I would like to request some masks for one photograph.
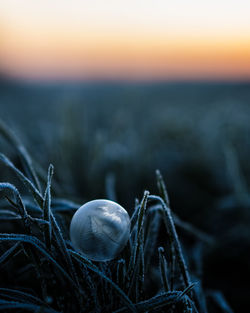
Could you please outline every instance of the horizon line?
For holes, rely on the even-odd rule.
[[[1,81],[13,82],[13,83],[29,85],[69,85],[92,84],[162,84],[166,83],[175,84],[195,84],[202,83],[227,84],[250,84],[250,75],[247,77],[194,77],[188,78],[184,77],[170,78],[172,77],[148,78],[150,77],[140,79],[140,78],[133,79],[121,77],[111,78],[106,77],[102,78],[68,78],[64,77],[58,78],[35,78],[24,77],[7,73],[0,72],[0,77]]]

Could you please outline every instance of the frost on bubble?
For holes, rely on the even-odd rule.
[[[130,219],[127,211],[118,204],[109,200],[94,200],[89,202],[88,202],[79,208],[73,216],[70,227],[70,238],[75,249],[79,251],[91,260],[100,261],[107,261],[116,257],[125,246],[129,238],[130,232]]]

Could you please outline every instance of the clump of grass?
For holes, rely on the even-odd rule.
[[[0,124],[0,132],[7,141],[14,146],[22,164],[22,170],[18,169],[4,154],[0,154],[0,162],[11,170],[23,184],[28,195],[22,197],[17,187],[8,182],[0,182],[0,226],[4,223],[9,227],[9,231],[0,234],[0,269],[1,273],[0,294],[0,311],[31,312],[155,312],[166,312],[177,313],[198,312],[207,313],[206,299],[201,282],[196,283],[196,279],[190,275],[176,230],[175,223],[196,237],[196,241],[211,244],[212,239],[189,224],[183,222],[171,212],[166,186],[159,171],[156,172],[159,195],[152,195],[146,190],[140,202],[136,200],[134,211],[131,217],[131,235],[128,244],[117,258],[108,262],[93,262],[74,250],[69,239],[68,231],[70,219],[79,205],[66,199],[62,199],[51,195],[51,190],[54,167],[49,165],[46,183],[40,180],[33,166],[32,161],[24,147],[6,127]],[[219,303],[223,303],[223,297],[220,293],[220,299]],[[110,195],[114,195],[114,191],[110,190]],[[214,298],[218,298],[216,293]]]

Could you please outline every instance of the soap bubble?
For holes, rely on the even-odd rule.
[[[79,208],[75,213],[72,219],[70,227],[70,237],[74,248],[90,259],[96,261],[107,261],[115,258],[122,250],[125,246],[129,238],[130,232],[130,219],[126,210],[118,204],[109,200],[100,199],[88,202]]]

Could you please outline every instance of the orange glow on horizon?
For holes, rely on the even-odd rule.
[[[96,40],[61,40],[57,37],[52,44],[45,45],[29,41],[25,44],[16,41],[2,47],[0,54],[0,65],[3,70],[17,77],[36,78],[89,79],[94,78],[147,79],[210,78],[223,78],[227,79],[240,78],[250,78],[250,43],[245,40],[224,40],[217,43],[207,40],[190,40],[184,39],[174,40],[170,38],[150,38],[146,40],[133,38],[133,42],[114,38],[109,38]]]
[[[17,21],[15,16],[15,23],[3,15],[0,21],[0,71],[16,77],[31,79],[132,79],[140,80],[163,79],[250,79],[250,28],[240,29],[234,32],[210,28],[194,31],[184,28],[144,27],[120,26],[116,28],[112,25],[102,28],[102,24],[92,25],[90,20],[81,26],[68,23],[63,27],[63,22],[53,24],[52,14],[50,22],[37,24],[34,16],[29,20]]]

